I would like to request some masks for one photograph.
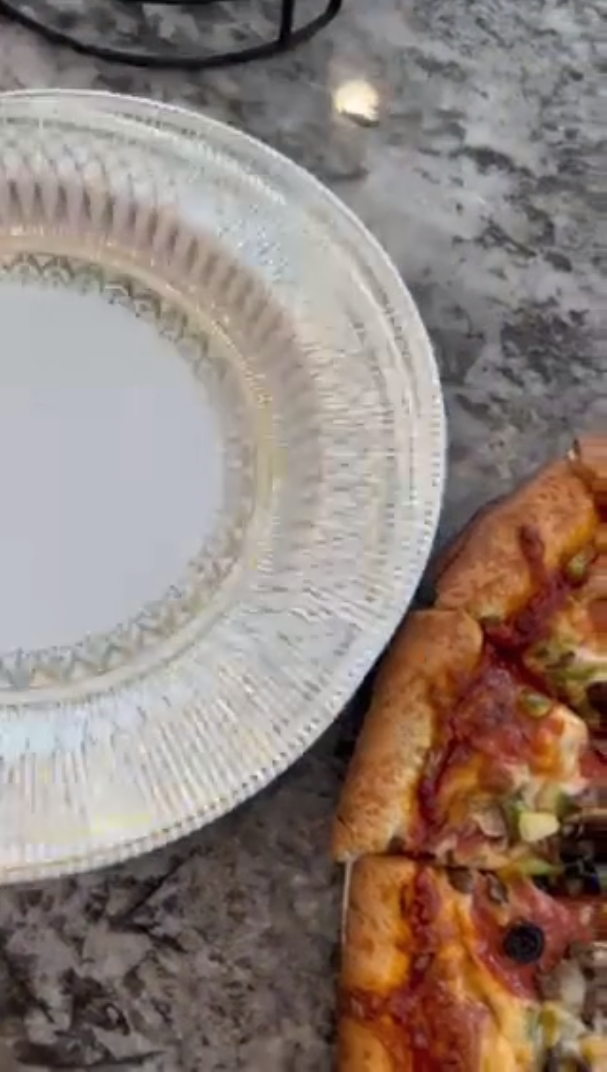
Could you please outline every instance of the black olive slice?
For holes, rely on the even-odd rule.
[[[607,719],[607,680],[600,682],[595,682],[589,685],[587,689],[587,698],[592,707],[598,712],[601,717],[601,726]]]
[[[527,921],[523,921],[510,927],[506,933],[503,944],[503,949],[506,955],[520,964],[531,964],[541,959],[545,946],[545,939],[543,930],[535,924]]]
[[[590,1065],[583,1057],[575,1055],[564,1055],[555,1048],[551,1048],[547,1053],[542,1068],[542,1072],[590,1072]]]

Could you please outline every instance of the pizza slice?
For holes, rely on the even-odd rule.
[[[347,896],[339,1003],[339,1072],[564,1072],[568,1070],[604,1072],[607,1067],[607,1041],[596,1024],[585,1022],[594,1017],[593,995],[585,977],[586,958],[597,931],[597,918],[604,909],[599,902],[559,902],[539,890],[528,880],[505,881],[499,876],[465,871],[443,871],[398,857],[367,857],[354,864]]]
[[[594,730],[599,731],[607,712],[607,437],[581,440],[568,458],[548,467],[515,494],[486,511],[474,521],[438,565],[436,607],[466,610],[480,622],[495,646],[518,657],[542,687],[565,700],[586,717]]]
[[[343,862],[368,853],[396,851],[429,856],[440,861],[496,869],[515,859],[528,870],[543,867],[544,850],[574,802],[589,786],[583,767],[588,748],[588,732],[586,724],[561,703],[533,687],[485,641],[480,625],[464,612],[427,610],[413,613],[397,637],[380,670],[371,703],[343,789],[334,828],[334,855]]]

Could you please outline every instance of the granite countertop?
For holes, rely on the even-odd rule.
[[[567,443],[573,427],[607,424],[607,368],[598,325],[606,294],[600,280],[598,183],[600,140],[598,77],[599,0],[472,0],[458,5],[449,0],[346,0],[343,16],[313,42],[278,60],[204,75],[159,74],[104,65],[43,44],[29,33],[0,20],[0,89],[51,86],[110,89],[157,97],[207,111],[262,138],[320,176],[357,211],[389,250],[413,292],[437,349],[445,389],[451,437],[450,466],[442,535],[452,532],[480,504]],[[229,817],[179,845],[113,871],[28,889],[0,891],[0,1034],[27,1069],[138,1069],[144,1072],[323,1072],[331,1067],[333,991],[340,888],[326,851],[331,813],[351,744],[356,715],[345,717],[304,759],[275,785]],[[365,79],[380,93],[377,124],[364,126],[335,115],[333,92],[348,79]],[[87,4],[95,35],[104,40],[119,4],[96,0]],[[148,33],[193,35],[194,24],[167,13]],[[123,15],[123,39],[146,33],[145,26]],[[37,0],[38,13],[54,5]]]

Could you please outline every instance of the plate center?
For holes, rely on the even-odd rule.
[[[88,635],[106,632],[131,618],[178,580],[209,534],[223,499],[222,424],[208,395],[172,342],[123,303],[108,302],[101,294],[76,292],[68,287],[0,280],[0,464],[3,504],[0,531],[0,652],[72,645]]]

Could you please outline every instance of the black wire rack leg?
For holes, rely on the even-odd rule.
[[[21,9],[17,0],[0,0],[0,15],[15,22],[36,33],[51,43],[69,48],[78,53],[114,63],[119,63],[142,68],[177,70],[202,70],[249,62],[269,57],[288,50],[308,40],[336,17],[343,5],[343,0],[328,0],[326,8],[313,19],[299,27],[294,28],[294,19],[297,0],[281,0],[278,16],[276,37],[265,43],[215,55],[203,56],[191,53],[178,53],[174,55],[155,52],[136,52],[88,42],[74,33],[48,25],[44,20]],[[192,0],[188,3],[183,0],[148,0],[157,4],[162,3],[185,7],[209,6],[217,0]]]

